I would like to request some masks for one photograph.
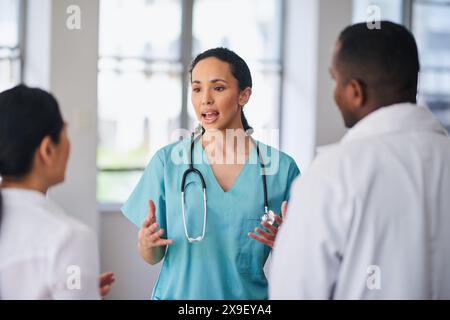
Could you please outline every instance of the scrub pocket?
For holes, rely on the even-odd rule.
[[[239,238],[239,247],[237,259],[237,265],[238,269],[241,274],[258,275],[264,275],[264,265],[270,252],[271,248],[249,237],[247,233],[254,232],[255,227],[261,227],[259,218],[255,218],[251,219],[242,219],[241,230]]]

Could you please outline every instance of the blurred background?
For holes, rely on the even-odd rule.
[[[373,5],[378,6],[381,18],[403,24],[413,32],[418,42],[422,67],[421,71],[419,101],[428,106],[450,131],[450,0],[161,0],[0,0],[0,92],[21,82],[49,90],[57,97],[69,126],[72,149],[66,182],[50,191],[50,195],[70,213],[96,230],[99,235],[102,271],[115,271],[117,280],[109,299],[149,299],[161,265],[148,267],[137,255],[137,229],[120,214],[120,206],[128,197],[151,157],[159,148],[178,139],[174,132],[178,128],[192,129],[197,123],[190,101],[188,69],[191,61],[200,52],[213,47],[224,46],[233,50],[245,59],[249,65],[254,79],[253,95],[246,109],[247,118],[255,130],[256,138],[280,148],[295,158],[301,170],[307,169],[318,146],[338,141],[346,131],[332,99],[333,85],[328,73],[334,43],[340,31],[352,22],[364,22],[374,14]],[[68,22],[74,14],[73,5],[79,12],[80,28],[71,28]]]

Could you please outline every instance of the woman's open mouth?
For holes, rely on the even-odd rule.
[[[202,118],[205,124],[211,124],[215,122],[219,117],[219,113],[214,111],[207,111],[209,112],[202,113]]]

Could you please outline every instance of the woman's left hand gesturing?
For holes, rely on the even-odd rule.
[[[260,242],[272,248],[277,235],[279,229],[286,215],[287,206],[287,202],[285,200],[282,204],[281,209],[282,219],[276,213],[274,216],[277,226],[271,225],[266,222],[261,222],[261,224],[267,231],[259,228],[255,228],[254,233],[250,232],[249,231],[248,236],[255,240]]]

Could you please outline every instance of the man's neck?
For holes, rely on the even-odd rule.
[[[375,101],[369,103],[360,111],[362,111],[358,116],[358,122],[360,121],[366,117],[370,114],[382,108],[387,107],[398,104],[405,103],[411,103],[416,105],[417,101],[415,97],[405,98],[400,97],[398,98],[392,98],[383,100]]]

